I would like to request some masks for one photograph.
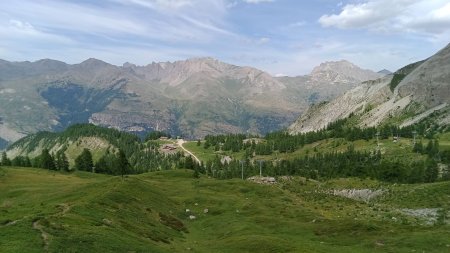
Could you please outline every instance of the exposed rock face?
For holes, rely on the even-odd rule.
[[[448,124],[450,108],[450,45],[449,45],[427,60],[409,65],[392,74],[373,81],[367,81],[330,102],[311,107],[306,114],[301,117],[288,128],[291,134],[313,131],[324,128],[330,123],[347,117],[353,113],[359,118],[358,122],[361,127],[380,125],[387,120],[393,118],[398,120],[398,124],[403,126],[417,122],[435,111],[439,111],[442,115],[438,123]],[[408,117],[404,115],[414,115]]]
[[[345,60],[342,60],[337,62],[327,62],[320,64],[320,66],[314,68],[310,75],[312,81],[321,82],[326,82],[330,84],[351,83],[358,83],[369,80],[373,80],[383,76],[378,73],[376,73],[370,70],[366,70],[362,69],[355,65]]]
[[[379,197],[383,195],[384,191],[384,190],[380,189],[376,190],[368,189],[343,189],[341,190],[333,190],[331,193],[332,195],[339,196],[352,199],[355,200],[365,202],[367,203],[374,199]]]
[[[435,107],[444,104],[450,104],[450,45],[440,51],[435,55],[416,68],[415,70],[405,77],[399,85],[398,96],[401,97],[413,96],[414,101],[423,105],[427,108]]]
[[[286,127],[298,117],[311,104],[332,98],[362,81],[377,75],[373,72],[362,70],[349,62],[327,63],[315,69],[310,76],[275,78],[264,72],[250,67],[242,67],[224,63],[212,58],[197,58],[184,61],[154,63],[144,66],[127,63],[120,67],[92,58],[81,63],[72,65],[57,61],[47,59],[34,62],[16,62],[0,61],[0,136],[2,143],[14,141],[27,134],[43,130],[61,130],[74,123],[90,122],[95,124],[133,132],[145,132],[153,130],[161,130],[191,138],[199,138],[208,134],[248,132],[261,134]]]
[[[389,84],[393,76],[388,76],[374,81],[368,81],[363,83],[359,86],[347,92],[338,98],[327,103],[323,103],[316,106],[311,107],[305,115],[301,117],[293,124],[289,128],[290,133],[294,134],[315,131],[324,128],[331,123],[339,119],[347,118],[351,113],[358,112],[363,112],[371,104],[379,104],[385,102],[392,94],[389,88]]]

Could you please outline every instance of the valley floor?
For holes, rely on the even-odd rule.
[[[177,170],[148,173],[124,178],[80,172],[68,174],[37,169],[2,167],[0,171],[0,252],[263,252],[450,252],[450,246],[450,182],[408,185],[395,185],[360,179],[338,179],[326,182],[309,181],[302,178],[288,177],[274,185],[261,185],[236,179],[230,180],[217,180],[204,177],[193,179],[191,171]]]

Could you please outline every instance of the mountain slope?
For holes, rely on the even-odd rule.
[[[229,64],[210,58],[198,58],[175,62],[153,63],[146,66],[138,66],[128,63],[120,67],[92,58],[78,64],[71,65],[48,59],[35,62],[14,62],[0,61],[0,103],[4,105],[0,109],[0,144],[4,146],[30,133],[61,130],[75,123],[90,123],[132,132],[141,133],[154,130],[163,130],[175,135],[182,135],[188,138],[198,138],[208,134],[245,132],[261,134],[286,127],[311,104],[330,99],[353,87],[359,82],[378,75],[372,72],[363,70],[347,62],[328,63],[316,68],[311,75],[303,77],[294,77],[275,78],[264,72],[250,67],[242,67]]]
[[[115,153],[119,148],[123,150],[127,153],[128,157],[135,161],[132,157],[142,155],[140,151],[140,139],[134,135],[125,132],[121,132],[114,129],[109,129],[87,124],[77,124],[71,126],[62,132],[39,132],[25,137],[21,139],[9,146],[6,152],[9,158],[13,158],[19,156],[26,156],[30,158],[35,158],[40,155],[45,148],[52,154],[56,155],[59,152],[64,152],[72,168],[75,158],[80,155],[85,148],[91,150],[94,162],[106,153]]]
[[[310,74],[305,76],[291,77],[281,77],[276,78],[287,85],[290,94],[298,96],[297,99],[305,102],[304,105],[307,106],[330,100],[355,87],[362,82],[379,78],[384,75],[368,70],[362,69],[355,65],[345,60],[333,62],[325,62],[314,68]]]
[[[389,75],[374,81],[368,81],[330,102],[310,108],[306,114],[301,117],[288,128],[291,133],[314,131],[326,127],[329,123],[348,117],[351,113],[358,116],[357,124],[362,127],[367,126],[374,126],[385,123],[393,123],[404,126],[419,121],[435,111],[439,112],[435,123],[449,124],[450,84],[450,44],[429,59],[409,65],[397,71],[393,75]]]

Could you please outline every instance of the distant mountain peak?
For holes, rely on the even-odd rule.
[[[318,66],[313,69],[310,75],[313,80],[318,81],[334,83],[335,82],[343,83],[348,82],[361,82],[376,79],[384,75],[382,75],[371,70],[363,69],[356,65],[346,60],[342,60],[338,61],[329,61],[322,63]]]
[[[92,66],[112,66],[112,64],[110,64],[101,60],[94,58],[90,58],[80,63],[79,65]]]
[[[377,73],[385,75],[388,75],[394,73],[386,69],[383,69],[377,72]]]
[[[219,60],[212,57],[206,56],[208,57],[195,57],[187,59],[186,62],[191,62],[189,61],[194,62],[219,62]]]
[[[41,59],[34,62],[35,63],[60,63],[67,64],[61,61],[55,60],[53,59],[45,58],[43,58],[45,59]]]
[[[123,63],[122,67],[127,68],[131,68],[136,67],[136,65],[129,62],[124,62],[126,63]]]

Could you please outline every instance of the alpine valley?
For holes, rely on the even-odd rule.
[[[242,133],[262,134],[287,127],[312,104],[316,104],[334,98],[364,81],[373,80],[385,75],[362,69],[347,61],[331,62],[324,63],[314,69],[310,75],[293,77],[273,77],[267,73],[251,67],[241,67],[221,62],[212,58],[196,58],[183,61],[154,63],[144,66],[138,66],[128,63],[121,66],[112,65],[97,59],[89,59],[79,64],[70,65],[59,61],[47,59],[31,62],[11,62],[0,60],[0,149],[26,135],[40,131],[58,131],[76,123],[89,123],[141,134],[156,130],[163,131],[191,139],[204,137],[209,134]]]
[[[450,252],[450,129],[449,125],[450,45],[429,58],[384,75],[361,69],[346,61],[323,63],[308,76],[276,78],[256,69],[229,65],[210,58],[193,59],[174,63],[156,63],[143,67],[128,64],[118,67],[93,59],[74,65],[48,60],[16,63],[2,62],[1,72],[2,134],[5,143],[19,139],[2,151],[0,173],[0,252],[213,252],[357,252]],[[170,133],[182,135],[199,140],[172,139]],[[144,139],[134,133],[148,131]],[[283,129],[305,111],[289,128]]]

